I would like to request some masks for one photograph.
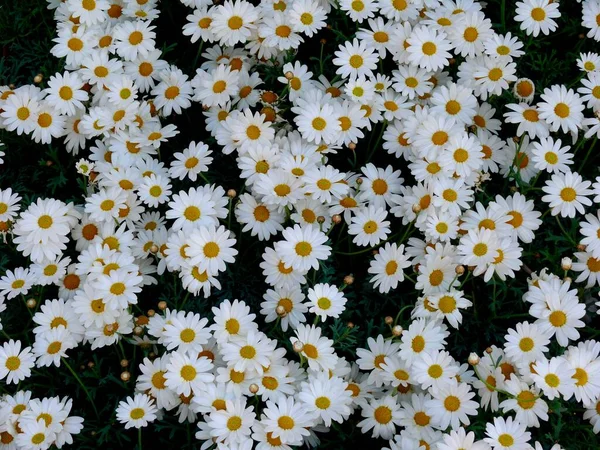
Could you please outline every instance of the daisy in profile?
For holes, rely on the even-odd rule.
[[[541,33],[547,35],[556,30],[558,25],[554,19],[560,17],[559,5],[551,0],[525,0],[516,3],[515,17],[515,21],[520,23],[520,29],[525,31],[529,35],[536,37]]]
[[[141,428],[146,426],[157,418],[157,414],[158,410],[153,399],[144,393],[137,393],[132,397],[128,397],[126,400],[119,402],[116,412],[118,422],[125,424],[125,429],[134,428]]]
[[[451,57],[449,51],[452,47],[444,32],[439,32],[433,29],[426,27],[417,27],[412,32],[407,40],[408,47],[406,51],[408,52],[408,62],[418,66],[431,72],[442,69],[448,64]]]
[[[21,341],[15,341],[11,339],[4,343],[0,349],[0,379],[4,380],[8,384],[16,384],[30,376],[35,362],[35,357],[31,351],[31,347],[26,347],[22,349]]]
[[[401,412],[399,406],[394,397],[390,396],[385,396],[381,399],[377,400],[372,400],[363,407],[361,412],[364,419],[357,424],[361,428],[362,434],[372,430],[372,436],[376,438],[380,437],[384,439],[391,439],[394,435],[396,431],[396,426],[400,425]]]
[[[275,249],[287,267],[292,267],[300,271],[306,272],[311,268],[318,269],[319,265],[319,260],[327,259],[331,253],[331,246],[324,245],[327,240],[327,236],[315,227],[302,227],[295,224],[293,228],[289,227],[282,232],[284,240],[280,241],[275,244]]]
[[[368,206],[357,211],[354,217],[352,217],[350,225],[348,227],[348,233],[354,236],[352,242],[360,246],[375,246],[385,239],[390,232],[390,222],[386,220],[387,216],[387,211],[383,208],[377,208],[374,206]]]
[[[337,318],[344,311],[347,300],[337,287],[333,285],[319,283],[308,290],[307,297],[308,298],[310,307],[309,312],[313,313],[320,317],[323,322],[329,317]]]
[[[592,201],[587,197],[593,193],[590,188],[591,182],[583,179],[577,172],[568,172],[564,174],[560,173],[552,175],[551,179],[546,181],[546,185],[541,189],[547,194],[542,197],[542,201],[547,202],[552,209],[550,213],[554,216],[559,214],[563,217],[574,218],[578,212],[580,214],[585,214],[585,206],[592,206]]]
[[[227,45],[232,46],[238,43],[244,43],[250,38],[252,31],[256,29],[255,23],[258,19],[259,15],[256,7],[244,0],[239,0],[235,1],[227,0],[223,5],[219,5],[215,8],[212,16],[211,29],[215,36],[219,41],[221,45]]]
[[[547,122],[552,132],[560,129],[565,133],[571,132],[575,134],[582,125],[584,105],[580,96],[573,90],[568,88],[563,85],[554,85],[549,88],[545,88],[541,98],[542,101],[538,103],[539,116]]]
[[[408,257],[404,251],[404,245],[399,246],[395,243],[387,243],[381,247],[371,262],[368,272],[374,276],[370,280],[373,284],[374,288],[378,288],[379,292],[386,293],[392,289],[396,289],[399,282],[404,281],[404,269],[408,268],[411,264]]]

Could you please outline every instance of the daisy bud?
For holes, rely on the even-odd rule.
[[[468,358],[468,363],[473,366],[476,366],[478,363],[479,365],[480,360],[479,356],[475,353],[470,353],[469,357]]]
[[[161,310],[165,310],[167,308],[167,304],[166,301],[160,301],[158,304],[158,308]]]
[[[456,63],[456,59],[454,58],[450,58],[449,60],[449,64],[452,65],[454,65]]]
[[[121,373],[120,377],[122,381],[126,382],[130,380],[131,376],[131,374],[127,371],[125,371]]]
[[[251,394],[256,394],[258,391],[259,390],[259,386],[257,384],[253,383],[249,386],[249,390]]]
[[[338,214],[336,214],[332,216],[332,222],[335,224],[339,224],[342,220],[341,216]]]
[[[357,177],[356,183],[357,185],[361,185],[363,183],[363,179],[359,177],[358,179]]]
[[[136,325],[140,326],[147,325],[149,321],[147,316],[143,315],[136,317],[135,320]]]
[[[392,332],[393,336],[398,337],[402,335],[403,331],[403,330],[402,326],[398,325],[397,325],[392,328]]]
[[[561,260],[561,268],[565,271],[571,270],[572,266],[572,259],[568,257],[563,257]]]
[[[135,326],[133,330],[134,335],[139,336],[143,333],[143,331],[142,327],[138,326]]]
[[[420,213],[422,210],[421,206],[418,204],[414,204],[412,207],[412,211],[416,214]]]
[[[157,253],[159,249],[157,245],[155,244],[154,244],[150,247],[150,251],[152,254],[156,254]]]
[[[232,199],[236,197],[237,193],[234,189],[229,189],[227,192],[227,196]]]
[[[379,254],[379,250],[377,249],[373,249],[371,252],[373,256],[374,256]]]
[[[288,80],[291,80],[294,76],[292,72],[291,71],[287,71],[285,74],[285,78]]]
[[[88,361],[87,367],[91,369],[95,367],[95,363],[91,361],[89,363]]]
[[[586,36],[582,33],[581,32],[578,36],[579,39],[584,39],[585,37]]]
[[[37,303],[37,301],[33,298],[27,300],[26,305],[29,309],[32,309],[36,307]]]
[[[321,39],[320,41],[321,45],[325,45],[327,41],[325,40],[327,39]]]
[[[393,323],[394,319],[390,316],[386,316],[384,320],[385,322],[385,324],[390,325]]]
[[[301,353],[304,348],[304,344],[299,341],[295,341],[293,345],[293,350],[297,353]]]
[[[151,360],[155,359],[157,355],[153,352],[150,352],[148,355],[148,356]]]
[[[85,368],[85,366],[84,365],[80,365],[79,368],[82,372]]]
[[[287,313],[286,312],[285,308],[281,305],[278,305],[276,308],[276,314],[280,317],[285,317]]]
[[[485,351],[487,354],[491,354],[493,351],[491,347],[487,347]]]
[[[461,275],[465,273],[465,267],[463,265],[459,265],[455,267],[455,272],[457,275]]]
[[[582,244],[578,244],[577,247],[578,250],[580,251],[584,251],[586,250],[586,246]]]
[[[354,142],[350,142],[348,145],[348,147],[349,149],[354,151],[356,148],[356,144]]]
[[[519,192],[518,191],[518,187],[516,186],[511,186],[510,189],[511,193]]]
[[[343,280],[344,284],[348,285],[352,285],[354,282],[354,277],[352,274],[348,274],[350,275],[345,276]]]
[[[34,83],[37,84],[41,83],[43,80],[43,75],[40,73],[38,73],[34,78]]]
[[[572,278],[570,277],[564,277],[563,280],[565,282],[571,283],[572,282]]]
[[[46,161],[46,166],[49,167],[53,165],[53,162],[49,160]]]
[[[318,216],[316,220],[317,220],[317,223],[322,224],[325,222],[325,217],[323,216]]]
[[[153,317],[155,315],[155,311],[152,309],[151,309],[147,311],[147,316],[149,317]]]
[[[16,88],[15,84],[11,83],[10,85],[9,83],[9,89],[14,90]]]
[[[120,362],[121,367],[126,368],[128,366],[129,362],[127,359],[122,359]]]

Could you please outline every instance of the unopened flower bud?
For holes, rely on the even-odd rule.
[[[152,309],[151,309],[147,311],[147,315],[148,317],[152,317],[156,314],[154,310]]]
[[[127,371],[125,371],[121,373],[120,377],[122,381],[126,382],[130,380],[131,376],[131,374]]]
[[[348,148],[351,150],[355,150],[356,148],[356,144],[353,142],[352,142],[348,144]]]
[[[359,177],[359,178],[356,179],[356,183],[357,185],[361,185],[363,183],[363,179]]]
[[[95,363],[93,361],[89,361],[91,362],[88,362],[87,367],[91,369],[95,367]]]
[[[476,366],[478,363],[479,365],[480,360],[479,356],[475,353],[470,353],[469,357],[468,358],[468,363],[473,366]]]
[[[461,275],[465,273],[465,267],[463,265],[459,265],[455,267],[455,272],[457,275]]]
[[[297,341],[293,343],[293,350],[297,353],[301,353],[304,348],[303,342]]]
[[[294,76],[293,72],[289,71],[288,70],[285,74],[285,78],[289,80],[291,80]]]
[[[563,257],[561,260],[561,268],[565,271],[571,270],[572,266],[572,259],[568,257]]]
[[[43,80],[43,75],[40,73],[38,73],[34,78],[34,83],[37,84],[41,83]]]
[[[258,391],[259,390],[259,386],[257,384],[253,383],[249,386],[249,390],[251,394],[256,394]]]
[[[570,277],[565,277],[564,276],[563,281],[567,283],[572,283],[572,278]]]
[[[342,219],[340,215],[338,214],[336,214],[332,216],[332,221],[334,224],[338,224],[341,223]]]
[[[402,326],[398,325],[396,325],[392,328],[392,332],[393,336],[398,337],[402,335],[403,331],[403,330]]]
[[[152,254],[156,254],[158,252],[159,248],[156,244],[152,244],[151,248],[150,246],[150,251]]]
[[[412,211],[416,214],[420,213],[422,210],[421,206],[418,204],[414,204],[412,207]]]
[[[323,224],[325,221],[326,220],[324,216],[318,216],[316,220],[318,224]]]
[[[134,335],[139,336],[143,333],[143,328],[139,326],[135,326],[133,330]]]
[[[237,193],[235,189],[229,189],[227,192],[227,196],[232,199],[236,197]]]
[[[122,359],[120,362],[121,367],[125,368],[129,365],[129,361],[126,359]]]
[[[578,244],[577,247],[578,250],[580,251],[584,251],[586,250],[586,246],[582,244]]]
[[[352,274],[348,274],[350,275],[345,276],[343,280],[343,282],[347,285],[352,285],[354,282],[354,277]]]
[[[355,325],[354,324],[354,323],[349,321],[347,324],[347,326],[349,329],[353,329]]]
[[[280,317],[285,317],[287,313],[285,307],[281,305],[278,305],[276,308],[276,314]]]
[[[158,304],[158,308],[161,310],[165,310],[167,308],[167,304],[166,301],[160,301]]]
[[[37,303],[36,299],[32,298],[31,298],[27,300],[26,304],[27,308],[32,309],[36,307]]]
[[[385,322],[385,324],[390,325],[392,324],[394,320],[393,317],[389,316],[386,316],[384,320]]]
[[[485,351],[487,354],[491,354],[493,351],[494,350],[490,347],[487,347]]]

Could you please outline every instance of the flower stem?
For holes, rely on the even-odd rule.
[[[68,369],[78,382],[86,394],[91,403],[97,418],[100,419],[99,414],[93,399],[90,393],[81,379],[70,365],[66,360],[65,358],[61,358],[61,359],[63,363]]]

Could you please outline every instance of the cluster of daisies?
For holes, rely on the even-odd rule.
[[[579,332],[596,312],[594,302],[584,301],[577,289],[595,289],[600,283],[600,181],[581,177],[583,143],[600,138],[600,54],[579,55],[580,82],[537,90],[533,80],[518,77],[523,43],[510,33],[499,34],[476,0],[304,0],[234,1],[180,0],[190,11],[183,34],[204,45],[196,72],[190,75],[164,60],[156,44],[157,0],[48,0],[58,26],[52,54],[65,60],[65,71],[52,76],[42,85],[0,86],[0,127],[82,156],[75,169],[87,180],[87,190],[78,204],[42,197],[26,205],[12,188],[0,189],[0,234],[32,264],[7,270],[0,278],[0,313],[35,288],[49,292],[38,305],[32,298],[33,343],[29,347],[9,337],[0,348],[0,378],[10,385],[27,380],[33,367],[68,366],[69,352],[82,345],[95,349],[124,342],[155,350],[136,368],[135,394],[120,403],[115,414],[126,428],[142,428],[168,414],[196,424],[201,448],[283,450],[304,444],[318,446],[320,435],[354,414],[363,433],[389,440],[388,449],[509,450],[543,449],[532,432],[548,419],[548,400],[580,402],[596,433],[600,431],[600,342],[579,340]],[[562,223],[577,218],[581,238],[573,257],[562,260],[563,278],[546,270],[532,275],[525,297],[531,319],[508,329],[504,343],[460,363],[446,350],[447,338],[458,329],[471,302],[462,288],[466,276],[505,281],[523,269],[523,245],[533,243],[544,212]],[[324,261],[335,261],[336,227],[360,250],[376,249],[368,262],[369,283],[384,295],[408,279],[420,293],[407,323],[389,318],[390,335],[371,337],[351,363],[337,354],[335,343],[320,325],[338,319],[347,307],[346,286],[308,281]],[[212,318],[163,305],[159,313],[144,314],[138,305],[145,286],[156,284],[164,273],[177,273],[185,290],[210,302],[211,293],[222,288],[218,276],[238,260],[240,238],[229,229],[233,219],[241,225],[241,232],[263,243],[261,268],[267,286],[258,312],[242,301],[226,300],[212,308]],[[72,401],[58,398],[36,399],[21,390],[0,400],[0,448],[44,449],[69,443],[82,427],[82,419],[68,416]],[[344,14],[358,30],[332,54],[333,80],[314,73],[320,69],[292,59],[300,44],[314,38],[332,14]],[[526,36],[546,35],[557,30],[561,4],[550,0],[518,0],[513,18]],[[212,148],[198,140],[169,156],[162,145],[179,132],[168,116],[181,114],[195,102],[201,104]],[[243,194],[208,181],[207,174],[216,154],[232,155],[243,182]],[[341,171],[330,162],[338,151],[369,160],[380,145],[390,163],[379,166],[369,162],[353,171]],[[583,0],[581,25],[589,39],[600,41],[600,0]],[[494,173],[515,187],[510,194],[477,201]],[[478,441],[468,427],[481,408],[497,413]],[[275,341],[259,330],[260,323],[273,323],[290,341]],[[270,86],[261,77],[265,68],[280,73]],[[502,95],[508,99],[498,112],[488,100]],[[379,133],[379,138],[368,146],[362,138]],[[538,204],[527,193],[544,191]],[[447,70],[458,60],[455,77]]]

